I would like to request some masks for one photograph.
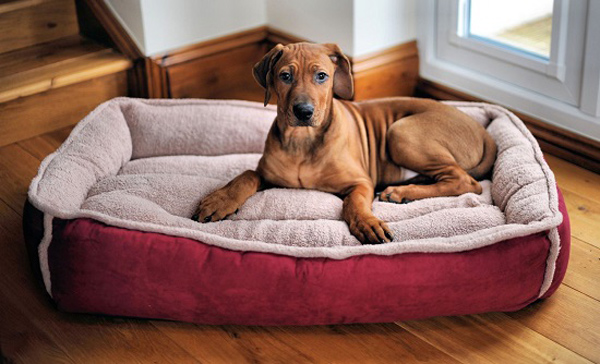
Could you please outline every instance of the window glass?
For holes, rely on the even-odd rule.
[[[468,37],[477,38],[506,47],[519,50],[540,57],[548,59],[550,54],[552,23],[553,0],[470,0],[468,6]]]

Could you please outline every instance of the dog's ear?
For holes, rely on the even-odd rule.
[[[277,61],[282,57],[284,45],[278,43],[274,48],[269,51],[262,59],[262,60],[255,64],[253,70],[253,75],[255,79],[265,90],[265,96],[264,105],[266,106],[271,98],[270,89],[272,85],[272,70]]]
[[[333,89],[334,93],[339,97],[343,99],[352,99],[354,93],[353,76],[352,76],[350,63],[348,59],[337,44],[325,44],[325,46],[328,50],[330,59],[336,64],[336,68],[333,81],[334,82]]]

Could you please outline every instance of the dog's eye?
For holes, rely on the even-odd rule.
[[[279,76],[282,81],[286,83],[287,83],[291,82],[292,78],[292,75],[288,72],[282,72]]]
[[[325,82],[328,78],[329,76],[324,72],[318,72],[316,75],[316,81],[320,83],[321,83]]]

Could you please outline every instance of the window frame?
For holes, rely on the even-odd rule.
[[[422,77],[487,100],[501,104],[550,123],[600,141],[600,45],[596,40],[600,38],[600,24],[591,20],[600,18],[600,1],[578,0],[555,0],[553,15],[559,25],[553,28],[553,37],[550,60],[490,44],[484,46],[494,48],[493,53],[485,55],[489,49],[482,49],[478,39],[461,37],[459,22],[466,22],[460,16],[459,7],[466,0],[425,0],[418,3],[418,41],[420,53],[420,64]],[[577,6],[578,2],[586,7],[587,15],[579,13],[585,19],[569,19],[569,6]],[[573,64],[574,55],[569,53],[569,43],[575,38],[581,39],[579,60]],[[557,88],[571,81],[561,92],[565,95],[571,94],[571,98],[561,98],[558,92],[550,93],[543,89],[552,82]],[[568,30],[570,21],[580,25],[582,34],[569,38]],[[498,75],[499,64],[506,69],[516,70],[511,78]],[[464,54],[457,60],[450,57],[443,47],[454,46],[453,52]],[[467,57],[469,61],[480,63],[474,65],[464,61]],[[542,86],[542,90],[535,90],[535,84]],[[453,31],[444,33],[444,27]],[[573,76],[578,81],[573,84]],[[443,13],[449,9],[456,10]]]
[[[579,104],[582,79],[582,75],[577,71],[583,66],[583,54],[585,34],[585,22],[576,22],[577,18],[585,15],[587,8],[586,1],[554,0],[560,10],[554,16],[559,24],[555,29],[564,33],[552,38],[556,44],[549,61],[478,39],[468,38],[460,34],[459,26],[465,27],[466,20],[458,21],[465,9],[463,5],[469,0],[437,0],[438,14],[443,15],[437,25],[437,51],[440,58],[467,66],[482,73],[510,82],[516,85],[574,105]]]
[[[451,13],[451,28],[458,30],[449,34],[449,41],[453,44],[523,67],[564,81],[566,45],[564,39],[566,39],[569,20],[568,16],[569,0],[554,0],[550,56],[546,58],[524,50],[480,37],[469,35],[469,17],[465,15],[470,13],[470,0],[451,0],[453,6],[459,10]]]

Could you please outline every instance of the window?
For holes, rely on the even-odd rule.
[[[600,41],[600,27],[594,19],[600,19],[600,0],[426,0],[419,2],[419,23],[418,38],[421,57],[421,72],[423,77],[501,104],[588,136],[600,140]]]
[[[552,29],[553,0],[520,1],[517,8],[510,7],[505,1],[470,0],[465,3],[465,23],[463,32],[467,37],[489,42],[516,51],[536,56],[546,60],[550,59],[550,53]]]

